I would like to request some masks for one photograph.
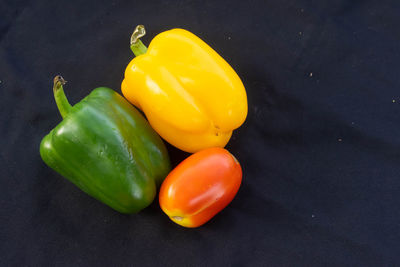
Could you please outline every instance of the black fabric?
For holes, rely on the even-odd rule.
[[[282,0],[260,1],[111,1],[101,0],[79,1],[64,0],[56,1],[1,0],[0,5],[0,163],[1,172],[0,189],[0,265],[23,266],[336,266],[393,266],[400,263],[400,193],[400,5],[398,1],[348,0],[332,1]],[[65,89],[71,103],[76,103],[96,87],[107,86],[119,92],[124,70],[133,56],[129,48],[130,34],[137,24],[145,24],[148,34],[142,39],[146,45],[157,33],[176,27],[185,28],[203,39],[230,63],[242,79],[248,93],[249,113],[245,124],[235,132],[227,147],[241,162],[244,174],[243,183],[237,196],[229,206],[203,227],[196,229],[185,229],[173,223],[161,211],[157,202],[137,215],[121,215],[83,193],[44,164],[39,155],[40,139],[61,121],[52,94],[52,79],[57,74],[63,75],[68,82]],[[169,146],[174,166],[188,155]]]

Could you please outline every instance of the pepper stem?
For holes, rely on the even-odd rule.
[[[63,87],[63,85],[67,82],[59,75],[58,75],[54,78],[54,82],[53,91],[54,95],[57,106],[62,117],[65,118],[68,114],[70,111],[72,107],[69,103],[64,92]]]
[[[137,25],[135,29],[131,36],[130,43],[130,47],[134,54],[137,56],[144,54],[147,52],[147,48],[142,42],[139,38],[143,37],[146,33],[144,25]]]

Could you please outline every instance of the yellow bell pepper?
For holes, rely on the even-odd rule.
[[[125,98],[144,112],[151,125],[167,142],[184,151],[193,153],[209,147],[224,147],[230,139],[233,130],[239,127],[244,122],[247,115],[247,98],[244,86],[236,73],[227,62],[202,40],[188,31],[181,29],[174,29],[160,33],[151,42],[147,50],[139,38],[145,34],[144,27],[140,24],[132,35],[131,42],[131,48],[136,56],[127,66],[121,90]]]

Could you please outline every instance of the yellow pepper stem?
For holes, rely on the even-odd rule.
[[[66,82],[61,75],[57,75],[54,79],[53,91],[56,103],[60,113],[63,118],[65,118],[70,111],[72,107],[69,103],[64,92],[63,87],[63,86]]]
[[[130,45],[130,47],[134,54],[137,56],[144,54],[147,52],[147,48],[142,42],[140,39],[142,37],[146,34],[145,27],[142,25],[137,25],[135,29],[131,36]]]

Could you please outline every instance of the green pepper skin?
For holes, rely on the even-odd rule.
[[[55,127],[42,141],[40,147],[40,154],[43,160],[47,165],[79,187],[83,191],[121,213],[136,213],[151,204],[156,194],[156,187],[160,185],[170,170],[170,163],[166,147],[160,138],[141,114],[120,95],[109,88],[101,87],[94,90],[80,102],[69,108],[68,113],[63,115],[64,120]]]

